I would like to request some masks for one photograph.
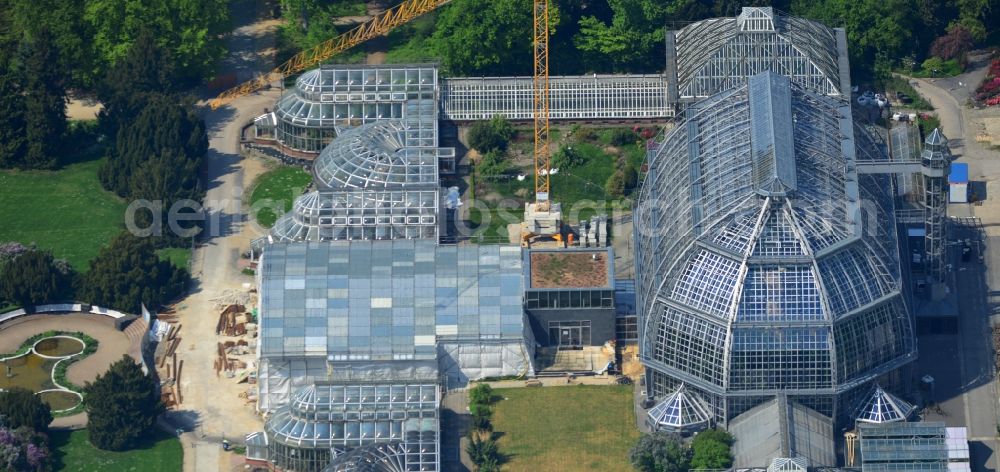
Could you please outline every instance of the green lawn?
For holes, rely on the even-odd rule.
[[[302,194],[303,189],[311,182],[312,176],[299,167],[287,166],[269,171],[261,175],[256,181],[251,192],[250,203],[254,217],[261,226],[268,228],[272,226],[279,215],[269,208],[262,208],[258,211],[253,211],[258,206],[270,202],[282,208],[286,212],[291,209],[294,199]]]
[[[56,258],[66,259],[79,271],[88,270],[87,262],[123,228],[125,202],[101,187],[96,174],[104,159],[73,163],[57,171],[0,171],[0,241],[16,241],[27,244],[34,243],[42,249],[51,250]]]
[[[175,267],[187,269],[192,252],[190,248],[164,248],[156,251],[159,258],[169,260]]]
[[[50,436],[50,447],[53,453],[53,470],[60,471],[87,472],[102,472],[106,471],[125,472],[132,471],[155,472],[176,472],[182,470],[183,458],[182,446],[176,437],[157,430],[147,443],[134,450],[119,452],[102,451],[93,447],[88,440],[87,430],[76,431],[51,431]]]
[[[631,386],[568,386],[560,387],[498,389],[494,392],[503,399],[494,404],[493,429],[502,434],[498,442],[500,451],[506,461],[501,468],[506,471],[606,470],[624,471],[632,470],[628,460],[628,452],[640,436],[635,420]]]

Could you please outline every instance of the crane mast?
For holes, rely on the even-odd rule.
[[[534,24],[534,63],[533,86],[534,146],[535,190],[536,210],[546,211],[549,206],[550,178],[549,115],[548,31],[549,25],[548,0],[534,0],[533,12]]]

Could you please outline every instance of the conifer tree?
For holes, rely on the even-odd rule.
[[[139,365],[130,357],[123,355],[122,359],[112,364],[107,372],[97,377],[93,383],[88,383],[84,389],[87,395],[86,408],[88,415],[88,429],[90,442],[99,449],[118,451],[125,450],[136,446],[155,424],[156,418],[165,409],[158,395],[156,380],[143,373]]]
[[[25,149],[25,108],[24,98],[20,86],[20,69],[15,67],[4,52],[0,50],[0,117],[4,117],[0,121],[0,168],[7,168],[22,167]]]
[[[23,164],[25,168],[50,169],[57,165],[63,137],[67,129],[66,110],[66,92],[64,87],[65,77],[63,72],[59,70],[59,54],[51,34],[45,29],[40,29],[21,49],[23,69],[23,89],[25,105],[25,124],[26,150]]]

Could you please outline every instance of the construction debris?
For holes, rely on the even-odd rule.
[[[219,315],[216,332],[218,335],[235,336],[241,336],[246,334],[246,327],[247,321],[251,316],[247,313],[243,313],[245,309],[244,305],[233,304],[225,307]]]
[[[248,292],[241,290],[224,290],[220,296],[209,300],[216,303],[216,307],[220,309],[227,306],[236,305],[246,306],[251,304],[251,296]]]

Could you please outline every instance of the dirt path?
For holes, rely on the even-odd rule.
[[[241,290],[244,283],[252,283],[253,279],[238,272],[240,253],[246,249],[251,239],[258,236],[251,225],[245,224],[243,206],[244,191],[264,168],[261,163],[243,160],[239,154],[239,138],[241,127],[275,103],[280,93],[277,89],[241,98],[218,110],[202,109],[209,135],[210,146],[204,171],[208,189],[204,207],[210,218],[206,225],[206,233],[192,257],[193,288],[191,294],[176,305],[179,322],[183,324],[182,340],[177,350],[178,358],[183,361],[180,384],[183,401],[179,410],[168,413],[164,419],[174,427],[182,427],[186,432],[180,437],[185,450],[183,470],[195,472],[232,469],[228,456],[221,453],[221,440],[225,438],[240,444],[246,434],[260,430],[263,425],[253,406],[238,397],[239,393],[254,389],[251,384],[237,384],[234,380],[216,376],[214,364],[219,337],[214,333],[219,313],[212,300],[227,290]],[[223,63],[220,73],[235,72],[241,80],[273,67],[274,30],[278,22],[268,17],[270,3],[263,1],[245,0],[232,3],[231,16],[235,28],[228,40],[230,55]]]
[[[379,65],[385,63],[386,53],[388,46],[388,38],[383,36],[371,39],[365,43],[366,53],[366,64],[371,65]],[[383,0],[371,0],[366,3],[367,13],[368,17],[374,17],[383,13],[387,7]]]

